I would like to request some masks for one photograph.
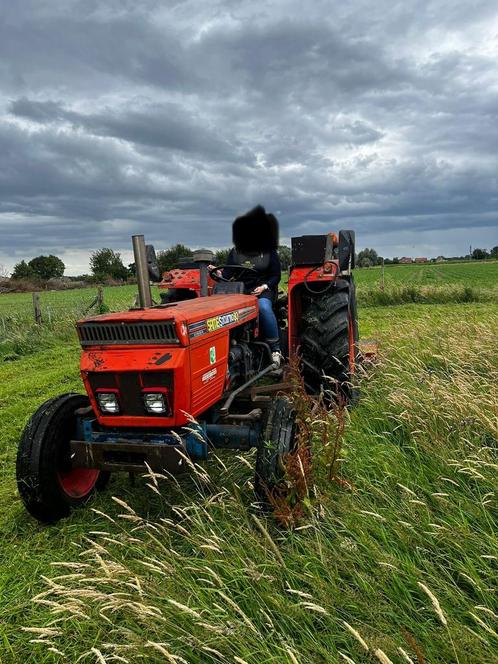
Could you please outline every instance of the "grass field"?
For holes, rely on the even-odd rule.
[[[433,304],[479,302],[498,302],[498,262],[480,262],[387,266],[385,270],[385,288],[380,288],[381,268],[356,269],[355,274],[359,304],[363,306],[395,305],[413,303],[428,303]],[[38,349],[40,345],[46,347],[74,337],[73,321],[84,316],[98,313],[95,308],[89,308],[95,299],[96,289],[88,288],[65,291],[52,291],[40,293],[42,315],[44,323],[40,330],[34,323],[32,295],[28,293],[5,294],[0,296],[0,359],[13,359]],[[136,286],[131,285],[119,287],[108,287],[104,289],[104,301],[106,308],[115,311],[126,309],[133,305],[136,295]],[[281,288],[286,288],[287,275],[283,274]],[[159,301],[159,290],[153,288],[154,298]]]
[[[318,664],[390,662],[484,664],[498,662],[498,608],[495,596],[498,570],[496,506],[498,455],[498,302],[479,302],[360,307],[360,335],[380,340],[380,362],[363,377],[362,398],[346,425],[340,483],[328,484],[320,457],[315,468],[316,494],[300,529],[290,532],[277,528],[271,517],[253,509],[251,455],[226,454],[174,485],[161,482],[159,493],[150,479],[139,479],[135,488],[119,476],[90,505],[54,527],[41,527],[26,515],[16,494],[13,463],[19,435],[30,413],[49,396],[81,389],[77,370],[79,351],[70,323],[75,298],[92,299],[64,292],[66,314],[32,337],[14,351],[11,339],[0,368],[0,504],[0,660],[1,664],[60,662],[146,662]],[[106,301],[112,309],[133,298],[133,287],[106,291]],[[367,282],[377,270],[357,271],[359,289],[372,287]],[[0,317],[4,298],[13,298],[21,312],[26,296],[0,296]],[[496,287],[488,275],[481,280],[484,290]],[[471,264],[466,270],[487,269],[496,267]],[[111,500],[113,495],[126,502],[127,508]],[[395,271],[419,269],[400,265]]]
[[[385,266],[385,283],[386,287],[397,285],[415,284],[421,286],[455,285],[474,286],[478,288],[494,288],[498,283],[498,261],[480,262],[475,262],[436,263],[432,264],[390,265]],[[355,272],[358,283],[364,286],[374,286],[380,282],[381,274],[381,267],[359,269]]]

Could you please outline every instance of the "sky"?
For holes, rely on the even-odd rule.
[[[179,242],[195,247],[229,247],[233,217],[260,203],[279,218],[282,244],[292,236],[354,228],[358,248],[373,247],[384,256],[466,254],[470,245],[490,248],[498,243],[498,7],[496,0],[384,1],[210,0],[160,1],[150,0],[0,0],[0,264],[7,272],[19,260],[53,252],[65,261],[67,274],[87,273],[89,252],[105,246],[121,252],[126,263],[131,261],[131,234],[141,233],[159,250]]]

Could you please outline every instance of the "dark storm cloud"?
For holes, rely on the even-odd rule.
[[[79,270],[82,253],[108,243],[118,250],[128,248],[130,233],[141,231],[159,246],[181,241],[190,245],[225,246],[230,240],[229,222],[238,213],[260,201],[281,218],[281,237],[348,226],[357,229],[359,243],[401,254],[405,245],[434,253],[463,253],[465,228],[490,241],[498,224],[498,89],[496,73],[498,14],[492,1],[458,5],[442,0],[430,3],[332,3],[319,0],[305,7],[293,0],[271,3],[190,0],[180,3],[75,0],[27,1],[6,6],[0,35],[0,263],[11,264],[19,257],[67,249],[66,261]]]
[[[173,26],[163,25],[159,28],[153,24],[153,17],[131,11],[120,13],[117,7],[108,13],[90,9],[92,3],[66,2],[68,3],[32,3],[29,11],[12,6],[5,17],[0,44],[0,80],[8,91],[20,90],[37,92],[57,88],[75,92],[101,93],[110,88],[118,89],[131,81],[138,83],[154,81],[159,86],[184,90],[195,85],[195,72],[188,68],[180,38]]]
[[[120,111],[108,108],[97,114],[82,114],[67,110],[62,104],[55,102],[36,102],[23,97],[11,103],[9,111],[14,115],[42,124],[67,123],[90,134],[97,136],[117,138],[150,148],[168,149],[197,154],[209,160],[225,159],[229,161],[240,161],[243,157],[252,158],[248,150],[240,150],[235,141],[231,144],[214,129],[207,127],[178,104],[149,105],[139,110]]]

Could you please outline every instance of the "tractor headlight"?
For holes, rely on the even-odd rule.
[[[155,414],[163,414],[168,411],[168,407],[166,399],[164,394],[159,392],[146,392],[143,397],[146,410],[150,413]]]
[[[119,403],[117,395],[115,392],[98,392],[96,396],[100,408],[103,413],[110,414],[115,414],[119,413]]]

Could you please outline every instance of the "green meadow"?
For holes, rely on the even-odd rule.
[[[324,664],[340,662],[398,664],[491,664],[498,661],[498,605],[496,597],[498,574],[497,500],[498,486],[498,262],[386,267],[384,291],[380,289],[380,268],[356,270],[361,337],[377,339],[380,351],[376,363],[362,369],[360,403],[347,416],[336,482],[327,481],[326,450],[316,444],[310,496],[302,522],[294,530],[284,529],[254,505],[252,454],[222,453],[175,482],[158,477],[139,477],[133,487],[126,476],[113,477],[106,491],[54,527],[41,526],[25,513],[15,487],[15,458],[18,439],[31,413],[45,400],[62,392],[81,391],[78,369],[79,350],[73,324],[95,297],[92,289],[41,294],[44,325],[32,324],[30,294],[0,295],[0,534],[0,663],[159,662],[198,664]],[[105,288],[104,302],[112,310],[132,305],[136,287]]]

